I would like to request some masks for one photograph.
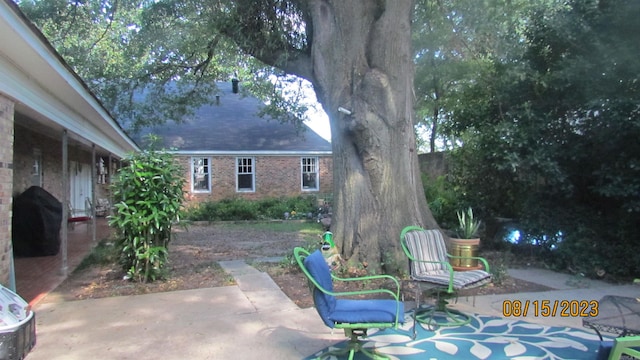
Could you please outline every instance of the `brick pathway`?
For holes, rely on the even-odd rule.
[[[62,273],[62,254],[60,251],[57,255],[53,256],[21,258],[16,258],[15,261],[16,286],[18,294],[33,306],[48,293],[56,288],[66,278]],[[69,228],[68,233],[67,257],[68,273],[72,272],[95,245],[92,241],[92,233],[89,224],[76,224],[73,229]],[[111,231],[108,226],[106,218],[96,218],[96,237],[97,241],[108,237]]]

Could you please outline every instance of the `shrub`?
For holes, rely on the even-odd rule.
[[[315,196],[280,198],[272,198],[252,201],[241,198],[226,199],[215,202],[210,201],[201,203],[196,206],[189,208],[184,214],[184,218],[193,221],[222,221],[245,220],[276,219],[283,219],[285,212],[289,214],[291,218],[306,218],[309,213],[313,216],[317,212]]]
[[[144,151],[129,156],[125,161],[127,165],[119,170],[112,188],[115,204],[115,214],[109,218],[109,224],[118,230],[117,245],[120,251],[120,261],[129,278],[141,282],[153,281],[161,276],[168,257],[167,247],[171,239],[172,224],[177,220],[183,201],[184,172],[175,162],[170,154],[153,151]]]

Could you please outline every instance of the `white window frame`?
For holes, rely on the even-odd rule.
[[[211,189],[212,181],[211,183],[212,174],[211,157],[202,156],[202,157],[195,156],[190,158],[191,172],[191,193],[211,193]],[[196,168],[202,166],[204,173],[204,177],[206,175],[207,189],[196,189],[196,174],[200,171]],[[206,165],[195,165],[198,160],[206,161]]]
[[[300,161],[301,167],[301,191],[319,191],[319,161],[318,157],[306,157],[302,157]],[[310,173],[315,175],[315,187],[304,187],[304,181],[305,175]]]
[[[256,187],[255,180],[256,165],[255,158],[247,156],[241,157],[236,157],[235,163],[236,175],[236,192],[255,192]],[[239,179],[240,175],[251,175],[251,188],[240,188],[240,181]],[[248,166],[246,160],[249,160],[250,164]],[[244,163],[240,163],[244,161]]]

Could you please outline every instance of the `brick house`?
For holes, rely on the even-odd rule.
[[[82,81],[55,50],[44,36],[26,17],[12,0],[0,0],[0,283],[15,290],[12,239],[12,199],[34,185],[43,188],[63,204],[63,224],[69,216],[69,208],[81,213],[89,211],[87,204],[101,198],[109,198],[110,175],[115,173],[121,158],[140,149],[134,140],[128,136]],[[238,197],[250,199],[311,194],[324,195],[331,193],[333,180],[331,144],[310,130],[298,134],[294,126],[256,116],[261,104],[257,99],[234,93],[231,84],[221,84],[219,96],[180,125],[168,125],[155,128],[150,131],[162,136],[166,147],[171,149],[185,168],[187,200],[193,202]],[[66,243],[67,227],[61,226],[61,243]],[[62,246],[63,265],[66,258],[66,246]]]
[[[41,187],[51,194],[63,204],[63,223],[70,207],[75,211],[88,211],[86,204],[99,198],[109,198],[108,177],[118,164],[118,160],[130,152],[140,151],[135,142],[128,137],[86,86],[48,42],[44,36],[24,15],[12,0],[0,0],[0,283],[14,288],[12,237],[12,199],[34,185]],[[61,226],[61,243],[66,242],[66,226]],[[66,260],[66,246],[62,246],[62,257]]]
[[[238,83],[217,83],[219,91],[210,104],[200,107],[194,114],[178,124],[173,122],[147,129],[140,135],[140,139],[150,133],[160,136],[161,146],[175,154],[187,174],[186,191],[187,205],[209,200],[214,201],[230,198],[262,199],[303,195],[317,195],[324,196],[331,193],[333,184],[331,143],[309,129],[298,134],[294,125],[277,121],[267,116],[261,117],[257,115],[263,104],[256,98],[239,94]]]

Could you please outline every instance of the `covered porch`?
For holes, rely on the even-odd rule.
[[[33,257],[15,258],[16,289],[18,294],[33,306],[66,279],[63,255],[60,251],[56,256]],[[98,241],[110,237],[111,231],[105,218],[95,218],[96,241],[93,241],[92,226],[90,222],[75,225],[73,229],[68,228],[68,237],[66,265],[70,274],[91,251]]]
[[[108,235],[105,218],[97,218],[97,225],[88,228],[87,222],[77,223],[73,229],[67,226],[67,219],[81,216],[95,219],[95,209],[100,200],[110,200],[110,179],[126,155],[140,150],[81,79],[49,43],[42,33],[28,19],[12,0],[0,0],[0,41],[4,44],[0,51],[0,284],[15,290],[29,302],[37,301],[40,296],[55,288],[97,242]],[[24,244],[35,236],[27,235],[17,237],[13,221],[17,219],[14,199],[33,187],[43,189],[61,204],[60,252],[20,254],[14,258],[18,248],[13,244]],[[40,229],[24,220],[22,229]],[[27,211],[20,219],[33,220],[35,216]],[[52,235],[55,230],[48,229],[39,233]],[[56,218],[47,224],[60,221]]]

